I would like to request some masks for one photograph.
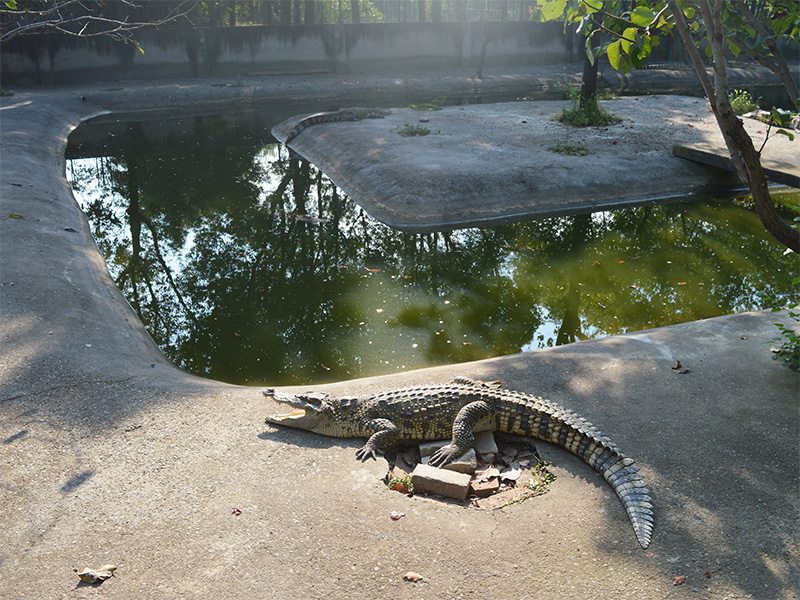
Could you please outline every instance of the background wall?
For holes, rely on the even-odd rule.
[[[55,35],[41,35],[16,38],[2,47],[0,76],[3,84],[62,83],[105,80],[225,76],[280,73],[396,71],[433,67],[470,67],[478,64],[483,45],[487,43],[486,64],[512,66],[569,62],[581,59],[582,43],[564,30],[562,23],[505,22],[416,23],[373,23],[279,27],[267,26],[150,29],[137,32],[136,39],[143,49],[143,54],[135,46],[100,37],[86,39]]]

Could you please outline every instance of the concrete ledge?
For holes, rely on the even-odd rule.
[[[674,145],[672,155],[729,171],[736,171],[730,159],[727,148],[708,144],[699,143],[690,146]],[[762,159],[762,166],[766,175],[771,182],[796,188],[800,188],[800,165],[769,159]]]

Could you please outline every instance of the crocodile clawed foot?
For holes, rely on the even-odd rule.
[[[382,453],[379,449],[373,448],[368,444],[356,451],[356,458],[360,461],[365,462],[369,459],[377,460],[377,459]]]
[[[440,467],[446,465],[456,458],[459,454],[454,444],[451,443],[434,452],[429,460],[428,465],[435,467]]]

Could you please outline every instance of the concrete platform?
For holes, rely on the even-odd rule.
[[[705,143],[697,143],[689,146],[677,145],[673,146],[673,155],[700,163],[730,171],[736,171],[726,147]],[[800,188],[800,164],[792,164],[772,159],[762,158],[762,166],[766,175],[771,182],[796,188]]]
[[[557,122],[554,118],[564,107],[564,101],[517,102],[447,107],[437,112],[420,112],[406,108],[394,109],[387,118],[313,125],[304,130],[288,145],[315,164],[373,217],[397,229],[419,232],[492,225],[521,220],[646,204],[739,184],[738,176],[722,168],[716,171],[672,155],[673,144],[700,144],[724,148],[723,138],[705,99],[681,96],[634,96],[601,103],[622,122],[606,127],[577,128]],[[764,149],[765,159],[793,165],[800,172],[800,153],[787,137],[773,136]],[[759,147],[767,126],[759,121],[747,119],[744,125]],[[591,154],[571,157],[548,150],[556,144],[579,146]],[[426,136],[402,137],[397,132],[407,124],[426,127],[432,132]],[[300,118],[294,116],[274,128],[273,135],[283,141]],[[419,123],[420,116],[430,122]]]
[[[772,322],[786,317],[765,312],[726,317],[478,362],[324,386],[333,393],[369,393],[397,386],[446,381],[457,375],[503,382],[506,386],[558,400],[603,428],[640,466],[653,491],[657,523],[650,549],[639,549],[620,503],[600,477],[575,457],[544,443],[539,448],[558,477],[546,495],[496,512],[483,511],[399,495],[380,484],[385,465],[355,461],[359,440],[336,440],[265,425],[263,417],[274,409],[257,389],[222,384],[180,373],[161,356],[112,282],[63,176],[66,135],[83,119],[103,111],[137,108],[178,110],[192,103],[232,110],[269,98],[286,106],[300,98],[355,104],[353,95],[395,85],[384,81],[352,82],[277,78],[240,88],[215,88],[207,81],[125,85],[121,91],[95,87],[24,90],[0,99],[0,569],[0,597],[28,600],[111,597],[122,600],[149,598],[285,599],[464,598],[797,599],[800,558],[798,534],[798,376],[772,361],[765,341],[777,334]],[[118,563],[115,576],[96,588],[79,584],[75,569]],[[442,74],[416,90],[422,96],[447,79]],[[407,570],[424,576],[418,584],[402,580]],[[689,373],[672,372],[678,359]],[[672,585],[676,576],[687,576],[683,585]],[[391,510],[408,515],[393,522]]]

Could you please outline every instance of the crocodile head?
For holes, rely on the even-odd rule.
[[[324,435],[340,437],[347,437],[355,434],[353,420],[344,417],[354,398],[338,398],[325,393],[309,392],[297,394],[283,393],[270,388],[263,392],[265,396],[281,404],[287,404],[295,410],[285,414],[267,416],[266,422],[305,430]]]

